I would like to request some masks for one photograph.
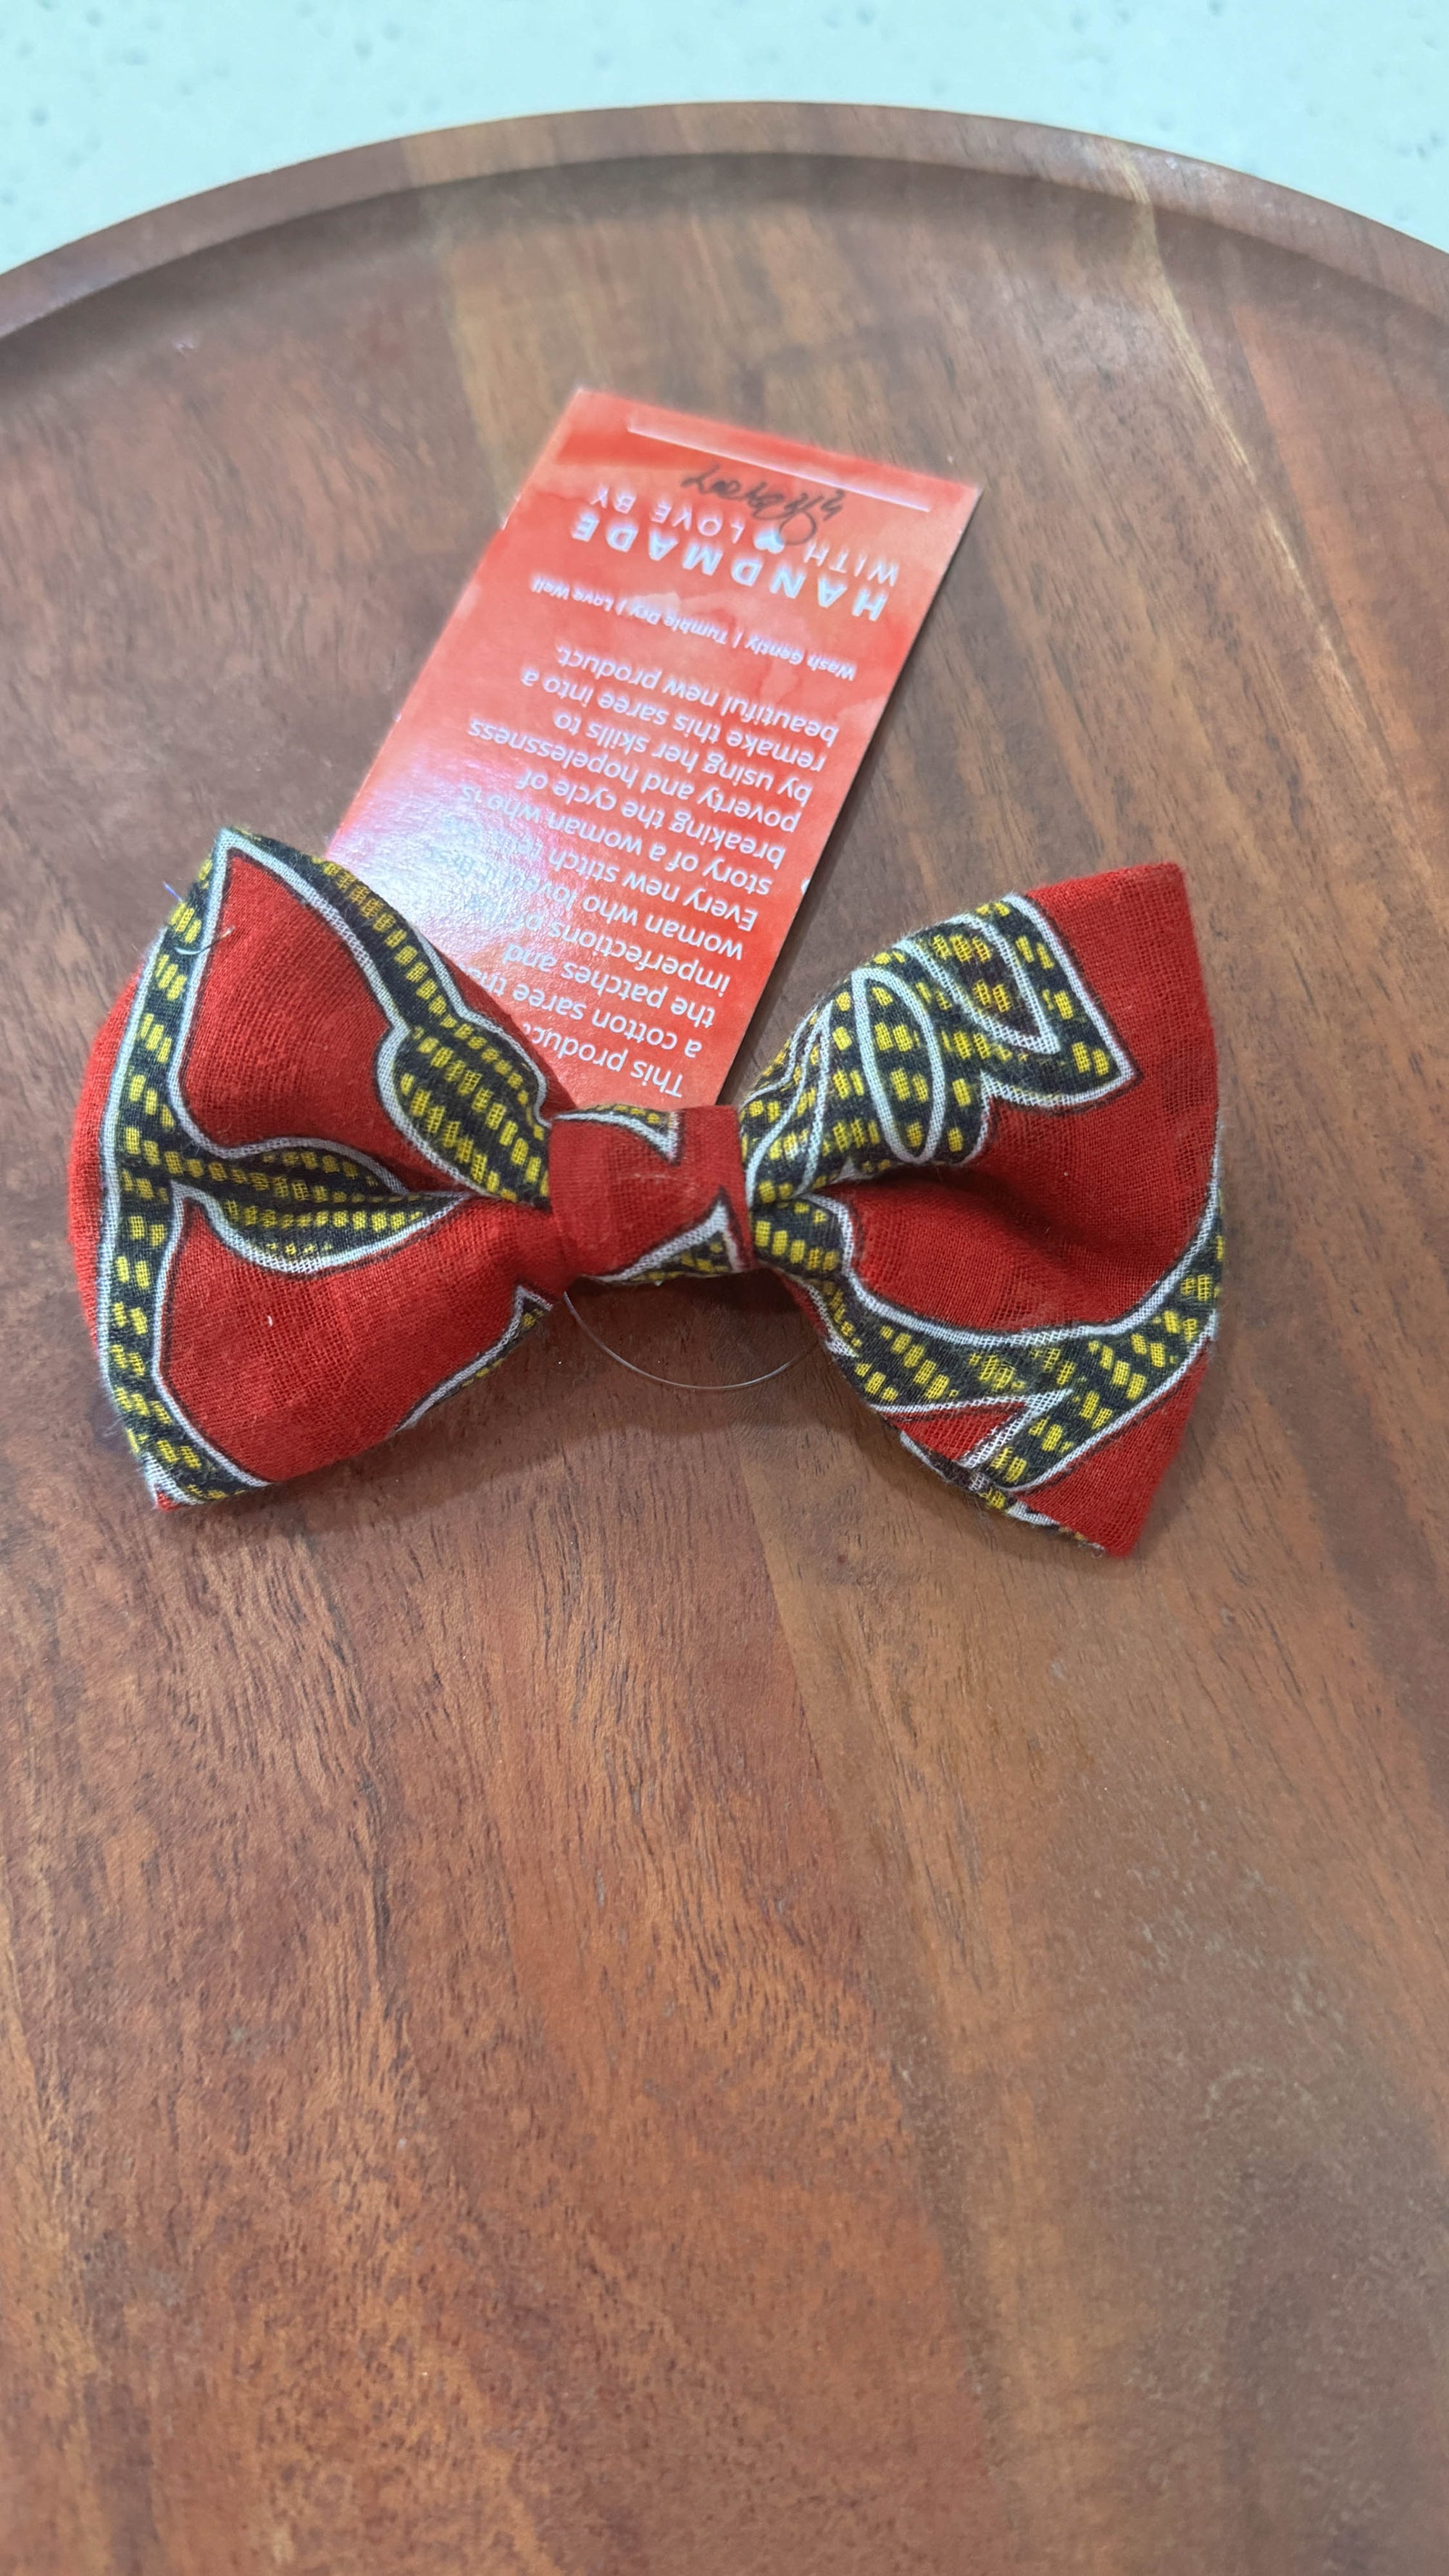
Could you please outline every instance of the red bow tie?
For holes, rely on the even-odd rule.
[[[491,1000],[347,871],[276,844],[225,832],[96,1040],[78,1113],[71,1168],[72,1244],[104,1379],[158,1502],[209,1502],[322,1466],[374,1444],[501,1359],[576,1278],[647,1283],[769,1267],[782,1277],[854,1388],[924,1462],[994,1507],[1126,1553],[1183,1430],[1215,1328],[1220,1269],[1214,1048],[1182,878],[1169,865],[1105,874],[990,903],[901,941],[849,975],[808,1015],[741,1107],[577,1109]]]

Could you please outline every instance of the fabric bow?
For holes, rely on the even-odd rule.
[[[96,1039],[79,1108],[71,1163],[71,1241],[103,1378],[158,1503],[216,1502],[367,1449],[500,1361],[574,1280],[650,1283],[769,1267],[783,1279],[856,1391],[924,1462],[992,1507],[1125,1554],[1181,1436],[1215,1330],[1220,1273],[1214,1046],[1182,877],[1172,865],[1108,873],[989,903],[900,941],[848,975],[809,1014],[740,1107],[578,1109],[489,996],[345,869],[275,843],[225,831]]]

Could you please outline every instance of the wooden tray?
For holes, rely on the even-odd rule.
[[[5,2576],[990,2576],[1440,2575],[1449,2520],[1445,1604],[1445,1122],[1449,262],[1260,184],[1069,136],[872,110],[752,108],[618,114],[430,137],[224,190],[0,280],[6,664],[3,777],[9,1051],[5,1532],[13,1671],[4,1738],[4,2397],[11,2473],[0,2543]],[[1139,1557],[1116,1566],[981,1518],[908,1462],[817,1359],[763,1391],[690,1402],[616,1370],[562,1317],[493,1380],[382,1453],[270,1500],[179,1520],[150,1514],[99,1396],[63,1247],[62,1158],[86,1047],[116,987],[222,819],[321,846],[507,498],[577,379],[986,482],[987,489],[755,1031],[756,1059],[839,968],[891,933],[1011,885],[1172,855],[1189,870],[1224,1053],[1233,1267],[1223,1354]],[[607,1309],[649,1365],[701,1376],[780,1356],[795,1325],[775,1305],[674,1291]]]

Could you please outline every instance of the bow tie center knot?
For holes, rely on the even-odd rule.
[[[552,1123],[549,1158],[549,1194],[571,1277],[641,1283],[726,1275],[756,1266],[736,1113],[729,1106],[705,1105],[669,1113],[626,1105],[563,1113]]]

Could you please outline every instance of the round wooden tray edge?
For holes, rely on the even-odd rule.
[[[1449,319],[1449,256],[1434,247],[1341,207],[1218,165],[1071,130],[933,110],[809,102],[723,102],[580,111],[477,123],[354,148],[239,180],[141,214],[0,274],[0,337],[8,336],[92,294],[192,255],[305,216],[440,184],[618,159],[717,154],[807,154],[916,162],[1073,187],[1204,222],[1307,256],[1443,319]]]

